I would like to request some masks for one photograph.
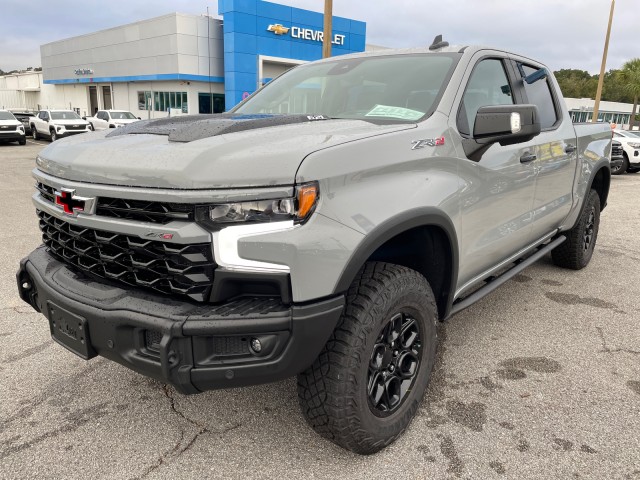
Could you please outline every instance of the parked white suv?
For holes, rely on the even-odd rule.
[[[15,118],[15,117],[11,112],[4,110],[0,110],[0,142],[9,142],[16,141],[21,145],[25,145],[26,143],[25,129],[21,122]]]
[[[78,114],[70,110],[41,110],[36,117],[31,120],[32,137],[37,140],[41,136],[50,138],[52,142],[63,137],[75,134],[84,133],[90,131],[89,123],[81,118]]]
[[[85,118],[90,124],[92,130],[104,130],[104,129],[121,127],[139,120],[141,119],[133,115],[131,112],[122,110],[99,110],[95,116]]]
[[[622,143],[624,160],[620,173],[635,173],[640,171],[640,131],[633,131],[614,129],[613,132],[613,137]]]

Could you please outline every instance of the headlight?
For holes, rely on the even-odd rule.
[[[24,130],[24,126],[20,125],[19,127],[18,125],[18,130],[22,131],[22,132],[26,131]]]
[[[296,223],[304,223],[314,211],[319,197],[319,189],[316,181],[298,186],[293,197],[269,200],[230,203],[198,207],[197,218],[200,222],[217,226],[224,224],[246,222],[270,222],[292,220]]]
[[[633,148],[640,148],[640,143],[628,143],[629,146]]]

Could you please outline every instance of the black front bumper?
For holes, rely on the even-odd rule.
[[[618,167],[622,166],[624,161],[624,157],[620,156],[615,156],[617,157],[611,157],[610,162],[610,167],[615,168],[613,167]]]
[[[65,346],[67,336],[54,333],[60,315],[82,324],[84,356],[88,358],[99,355],[119,363],[140,373],[170,384],[183,393],[196,393],[207,390],[242,386],[277,381],[294,375],[307,368],[315,359],[336,326],[344,305],[343,296],[311,304],[287,306],[272,298],[240,298],[222,305],[200,304],[176,300],[134,288],[126,289],[103,280],[97,281],[71,269],[50,255],[43,246],[22,260],[17,275],[18,287],[21,298],[49,318],[53,339]],[[249,347],[251,339],[258,339],[263,347],[259,353]]]
[[[26,137],[24,134],[22,135],[16,132],[17,133],[0,134],[0,142],[9,142],[18,141],[26,139]]]

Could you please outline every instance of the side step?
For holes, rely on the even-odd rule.
[[[465,298],[455,302],[452,307],[449,317],[450,317],[469,307],[474,303],[490,293],[504,283],[541,258],[566,240],[565,236],[561,235],[550,243],[542,246],[532,255],[524,260],[520,260],[516,261],[514,266],[499,276],[489,278],[486,284]]]

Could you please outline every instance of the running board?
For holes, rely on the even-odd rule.
[[[465,298],[453,304],[449,317],[454,315],[467,308],[488,294],[535,262],[565,241],[566,237],[562,235],[557,238],[546,245],[541,246],[534,254],[524,260],[519,259],[514,262],[514,266],[499,276],[495,277],[489,277],[486,284]]]

